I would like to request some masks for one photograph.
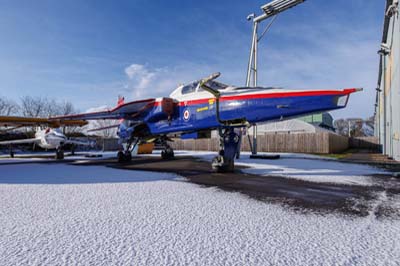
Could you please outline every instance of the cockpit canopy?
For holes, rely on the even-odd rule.
[[[200,82],[201,81],[195,81],[185,85],[181,85],[170,94],[171,99],[172,98],[178,98],[181,96],[187,95],[191,93],[197,92],[201,92],[205,91],[204,89],[199,86]],[[206,85],[214,89],[221,91],[223,91],[231,87],[227,85],[213,80],[206,82]]]

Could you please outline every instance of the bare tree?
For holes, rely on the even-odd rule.
[[[72,103],[68,101],[63,101],[65,102],[60,103],[59,109],[60,108],[61,115],[66,115],[73,114],[77,112],[74,107]]]
[[[66,101],[58,102],[54,99],[50,99],[43,97],[39,97],[25,96],[21,98],[21,114],[26,117],[48,117],[60,115],[67,115],[76,113],[76,110],[71,102]],[[82,132],[82,128],[77,126],[71,127],[63,127],[63,131],[65,134],[69,134]]]
[[[349,128],[348,129],[348,124],[347,120],[343,119],[339,119],[334,121],[334,126],[336,130],[336,131],[339,135],[348,136],[348,132]]]
[[[112,138],[117,136],[117,127],[114,125],[118,125],[118,121],[116,120],[94,120],[96,121],[92,121],[90,127],[92,129],[102,129],[94,132],[96,132],[96,134],[94,134],[103,138]]]
[[[355,118],[347,119],[341,119],[335,120],[334,125],[338,134],[345,136],[358,137],[373,136],[374,128],[374,117],[369,117],[371,118],[363,119],[359,118],[359,119]]]
[[[7,98],[0,98],[0,115],[10,116],[11,115],[16,115],[18,111],[19,107],[14,101],[6,99]]]
[[[56,105],[55,105],[57,108],[54,113],[53,115],[67,115],[74,114],[78,112],[70,101],[64,101],[60,103],[56,103]],[[68,135],[69,134],[77,133],[81,133],[83,132],[83,128],[79,126],[68,126],[70,127],[65,127],[63,128],[63,132]]]
[[[47,106],[48,103],[46,98],[39,97],[25,96],[21,98],[21,112],[23,116],[28,117],[44,117],[47,113],[48,110],[46,110]]]

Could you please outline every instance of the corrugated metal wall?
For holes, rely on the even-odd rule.
[[[378,137],[383,149],[383,153],[396,160],[400,160],[400,79],[399,81],[400,73],[399,63],[400,61],[399,55],[400,49],[400,32],[398,6],[398,1],[394,0],[388,0],[387,2],[383,36],[382,41],[383,45],[381,50],[380,75],[378,83],[378,93],[376,109],[376,129],[375,133]]]

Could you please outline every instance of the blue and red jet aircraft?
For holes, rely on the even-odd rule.
[[[123,98],[119,99],[117,107],[105,111],[55,117],[50,119],[65,120],[98,120],[107,119],[120,120],[117,133],[121,142],[126,144],[124,150],[118,151],[118,162],[130,161],[132,151],[139,142],[156,138],[165,147],[161,154],[164,159],[172,158],[175,154],[168,144],[170,134],[179,134],[194,137],[199,133],[218,129],[220,140],[220,151],[213,161],[211,166],[218,171],[232,171],[234,167],[234,159],[237,152],[240,148],[240,142],[241,134],[234,130],[263,122],[287,119],[312,113],[338,109],[346,107],[350,94],[360,90],[355,88],[332,90],[287,90],[279,88],[245,87],[236,87],[223,84],[214,80],[221,74],[215,73],[209,77],[189,84],[180,86],[171,93],[169,97],[148,99],[124,103]]]

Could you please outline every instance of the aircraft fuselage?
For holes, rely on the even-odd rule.
[[[221,120],[231,120],[243,118],[250,124],[291,118],[311,113],[319,112],[338,109],[345,107],[348,100],[349,94],[355,91],[355,89],[333,90],[320,90],[288,91],[281,89],[239,89],[225,92],[221,94],[219,108],[218,112]],[[209,93],[205,91],[195,91],[191,93],[176,95],[172,94],[174,105],[172,114],[168,119],[168,116],[162,109],[164,98],[157,99],[153,106],[147,110],[147,114],[143,121],[147,126],[151,135],[159,135],[173,133],[195,132],[200,130],[217,128],[221,126],[217,118],[217,112],[216,99]]]
[[[66,141],[67,140],[66,136],[56,129],[51,129],[49,128],[44,130],[40,130],[35,133],[35,137],[39,139],[38,145],[43,148],[46,149],[55,149],[62,146]]]

